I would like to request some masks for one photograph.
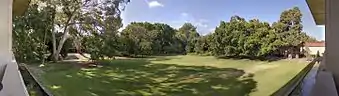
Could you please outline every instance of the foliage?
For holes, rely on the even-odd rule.
[[[49,7],[40,7],[36,4],[31,4],[28,9],[24,16],[17,16],[13,18],[13,48],[12,48],[16,58],[19,62],[37,61],[43,59],[44,54],[46,54],[46,50],[47,46],[45,45],[49,34],[52,30],[50,29],[54,26],[50,25],[53,23],[52,21],[54,17],[50,14],[53,14],[54,10]]]
[[[63,57],[67,56],[69,49],[77,45],[77,50],[80,50],[84,47],[88,48],[88,46],[78,46],[83,44],[78,44],[88,35],[95,36],[95,39],[86,39],[89,40],[103,40],[103,46],[91,46],[96,47],[91,49],[100,49],[99,51],[103,51],[102,49],[108,49],[103,52],[99,53],[106,56],[111,57],[116,54],[112,54],[117,48],[116,44],[111,43],[118,43],[117,35],[118,31],[117,30],[122,27],[120,15],[125,6],[131,0],[40,0],[32,0],[27,11],[23,16],[19,16],[13,17],[13,29],[14,33],[13,38],[13,51],[15,55],[18,60],[24,62],[29,61],[44,60],[44,54],[50,54],[50,59],[54,60],[58,60],[60,55]],[[93,44],[91,43],[85,43],[88,44]]]
[[[191,53],[195,51],[194,48],[195,48],[195,44],[198,42],[199,34],[197,31],[197,28],[190,23],[186,23],[180,28],[179,29],[177,35],[180,41],[181,39],[182,43],[182,47],[186,48],[185,49],[186,54],[187,53]]]
[[[156,55],[167,54],[178,53],[182,50],[178,50],[180,46],[176,44],[181,44],[176,40],[178,40],[175,36],[175,31],[173,28],[166,24],[156,23],[153,24],[145,22],[136,23],[138,22],[133,22],[124,29],[121,33],[121,38],[126,42],[122,42],[125,47],[125,53],[126,51],[128,55],[138,56],[136,55]]]
[[[160,55],[183,54],[192,54],[212,55],[220,57],[241,57],[257,59],[272,56],[286,56],[289,54],[300,54],[299,49],[303,46],[303,42],[315,41],[315,39],[302,32],[302,26],[301,21],[302,15],[299,8],[295,7],[282,12],[279,20],[271,24],[261,21],[257,19],[247,20],[239,16],[232,16],[229,21],[221,21],[213,33],[203,36],[199,34],[196,27],[190,23],[183,24],[181,28],[175,29],[166,24],[160,23],[138,22],[133,22],[120,32],[118,31],[122,26],[122,20],[120,16],[121,8],[118,6],[123,6],[130,0],[103,0],[99,2],[88,0],[63,0],[59,1],[53,0],[45,0],[43,1],[34,1],[30,6],[28,10],[24,16],[14,17],[13,27],[14,31],[13,39],[14,39],[13,47],[15,55],[19,61],[38,60],[43,59],[43,54],[50,54],[51,59],[58,60],[59,54],[63,57],[67,56],[68,50],[76,48],[79,53],[83,51],[90,54],[93,60],[108,58],[114,58],[114,56],[139,56]],[[47,2],[47,5],[41,4]],[[59,8],[63,10],[56,10]]]
[[[229,22],[222,21],[213,34],[213,37],[211,47],[213,55],[218,56],[244,57],[251,58],[258,58],[270,56],[274,55],[295,54],[300,54],[299,50],[303,42],[313,41],[314,39],[306,35],[305,33],[301,32],[302,28],[301,21],[302,16],[300,10],[296,7],[282,12],[281,16],[279,21],[272,24],[272,26],[266,22],[261,22],[257,19],[249,20],[248,23],[245,19],[238,16],[233,16]]]

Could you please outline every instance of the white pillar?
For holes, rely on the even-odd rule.
[[[13,1],[11,0],[0,0],[0,67],[3,65],[7,64],[7,66],[5,74],[2,82],[4,87],[2,91],[0,91],[0,96],[28,96],[28,94],[23,82],[22,78],[17,66],[16,62],[12,62],[12,50],[11,52],[12,46],[12,5]]]
[[[2,64],[6,62],[10,62],[11,58],[10,56],[11,48],[12,40],[11,42],[12,34],[12,0],[0,0],[0,34],[0,64]]]
[[[325,27],[325,40],[326,44],[325,55],[325,64],[328,71],[332,72],[334,77],[334,82],[335,80],[337,88],[338,90],[339,78],[339,10],[338,12],[339,6],[339,0],[326,0],[326,4]]]

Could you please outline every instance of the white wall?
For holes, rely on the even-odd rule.
[[[12,0],[0,0],[0,34],[0,65],[5,62],[10,62],[11,54],[11,48],[12,40],[11,42],[12,34],[12,13],[12,9],[10,5],[12,5]]]
[[[325,47],[308,47],[309,50],[311,55],[316,55],[317,53],[318,50],[320,54],[320,56],[322,56],[325,50]]]
[[[28,94],[23,82],[20,72],[19,72],[17,63],[13,60],[12,55],[12,8],[12,4],[13,0],[0,0],[0,67],[1,67],[7,64],[7,66],[3,79],[2,83],[4,87],[0,92],[0,96],[28,96]]]

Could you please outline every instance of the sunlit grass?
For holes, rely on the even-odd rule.
[[[209,56],[161,56],[153,58],[126,60],[115,60],[102,63],[104,67],[100,68],[82,68],[74,64],[48,64],[38,69],[43,72],[35,71],[46,86],[57,96],[115,96],[119,95],[128,96],[138,96],[142,95],[147,96],[152,95],[159,96],[163,95],[170,96],[227,96],[242,96],[246,95],[257,96],[267,96],[278,89],[302,69],[306,64],[306,62],[299,60],[282,60],[270,62],[263,61],[224,59],[219,59]]]
[[[52,85],[50,88],[54,90],[55,89],[60,89],[62,87],[60,86]]]

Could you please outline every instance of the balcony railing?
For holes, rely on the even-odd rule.
[[[319,58],[315,59],[311,62],[304,68],[294,77],[291,80],[278,90],[271,95],[274,96],[309,96],[310,92],[312,88],[313,84],[314,85],[313,81],[315,81],[315,78],[313,78],[317,73],[317,68],[319,68],[315,66],[318,61],[319,63]]]
[[[332,72],[328,70],[327,69],[325,65],[325,60],[322,60],[321,65],[320,63],[319,69],[316,76],[316,82],[311,92],[311,95],[309,96],[338,96],[338,95],[337,91],[336,86]]]
[[[37,80],[35,75],[31,73],[31,71],[26,67],[28,66],[24,64],[20,64],[19,66],[19,70],[21,71],[23,79],[27,89],[28,90],[30,95],[39,96],[54,96],[47,90],[49,89],[47,89]]]
[[[319,58],[315,59],[306,66],[305,68],[286,84],[281,88],[271,95],[274,96],[338,96],[337,91],[333,77],[333,74],[329,71],[326,70],[325,65],[325,60],[322,60],[322,58]]]

